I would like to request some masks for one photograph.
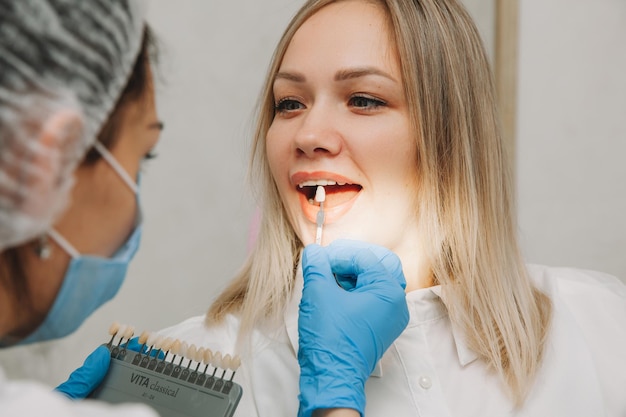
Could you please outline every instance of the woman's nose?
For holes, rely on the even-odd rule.
[[[342,144],[342,135],[340,134],[336,118],[328,108],[324,108],[320,103],[309,108],[303,116],[302,121],[295,135],[295,147],[298,153],[306,156],[310,158],[314,158],[320,156],[330,156],[338,154],[341,150]]]

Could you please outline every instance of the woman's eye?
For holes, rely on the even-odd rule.
[[[350,98],[349,103],[350,106],[363,109],[375,109],[387,105],[384,101],[370,97],[364,96],[354,96]]]
[[[281,113],[299,110],[304,108],[304,105],[296,100],[292,99],[281,99],[275,106],[276,113],[277,112]]]

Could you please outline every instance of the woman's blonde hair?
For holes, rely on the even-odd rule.
[[[455,0],[362,0],[382,6],[388,18],[388,26],[398,54],[417,147],[420,193],[416,209],[429,246],[427,250],[437,282],[442,285],[442,292],[453,325],[464,330],[470,347],[502,378],[515,404],[522,405],[540,365],[551,314],[551,304],[548,298],[533,286],[529,279],[517,242],[512,182],[500,132],[492,77],[482,42],[474,24],[464,7]],[[245,335],[260,322],[279,320],[293,288],[294,271],[302,245],[290,224],[268,165],[264,138],[274,118],[273,81],[291,39],[302,23],[322,7],[341,0],[311,0],[306,3],[291,21],[276,49],[262,93],[251,159],[251,177],[261,198],[262,217],[257,245],[240,273],[212,305],[207,316],[207,322],[219,322],[227,313],[238,313],[241,319],[240,335]]]

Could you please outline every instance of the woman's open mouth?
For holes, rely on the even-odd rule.
[[[318,186],[323,186],[325,191],[324,211],[327,213],[326,222],[331,222],[336,218],[345,213],[351,206],[351,204],[362,189],[359,184],[339,183],[332,180],[311,180],[298,184],[297,189],[300,195],[300,201],[301,207],[305,215],[310,221],[315,222],[316,216],[319,209],[319,203],[315,201],[315,194]]]

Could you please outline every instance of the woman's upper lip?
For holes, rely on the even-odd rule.
[[[339,174],[325,171],[316,171],[310,172],[300,171],[291,175],[291,183],[296,186],[307,181],[327,180],[334,181],[339,184],[357,184],[348,178]]]

